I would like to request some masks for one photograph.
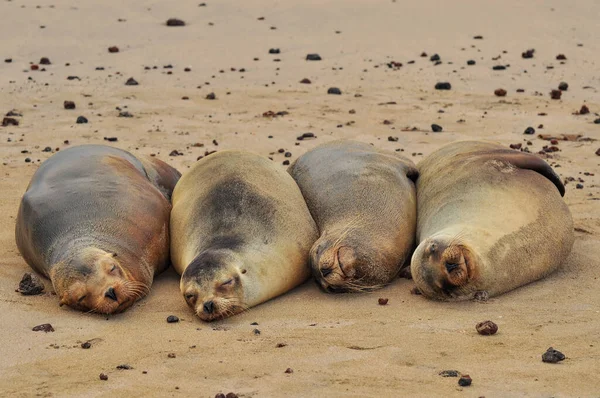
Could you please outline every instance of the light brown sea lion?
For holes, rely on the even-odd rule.
[[[35,173],[21,201],[16,223],[16,243],[26,262],[39,273],[50,278],[61,303],[76,309],[109,314],[123,311],[149,292],[153,277],[168,266],[169,250],[169,217],[171,208],[169,197],[180,175],[175,169],[155,158],[137,158],[125,150],[99,145],[83,145],[60,151],[44,162]]]
[[[561,197],[565,191],[560,179],[546,162],[534,155],[504,148],[494,143],[471,141],[449,144],[431,154],[419,164],[420,177],[417,183],[418,213],[417,240],[419,244],[412,258],[411,272],[418,289],[427,297],[440,300],[465,300],[484,292],[493,297],[544,277],[556,269],[570,253],[574,240],[573,223],[569,209]]]
[[[197,162],[181,179],[174,190],[171,223],[171,256],[174,267],[181,276],[180,289],[187,303],[202,320],[209,321],[233,315],[284,293],[306,280],[310,275],[308,264],[308,253],[317,236],[317,230],[298,187],[290,176],[271,161],[255,154],[238,151],[223,151],[209,156]]]
[[[365,291],[384,286],[396,277],[414,247],[416,220],[416,198],[414,182],[419,174],[411,161],[393,153],[380,150],[368,144],[354,141],[342,140],[320,145],[301,156],[287,169],[297,182],[320,232],[320,237],[311,249],[311,267],[318,284],[327,292]]]

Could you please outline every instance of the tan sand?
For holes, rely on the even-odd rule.
[[[592,124],[600,111],[600,4],[597,0],[563,1],[387,0],[209,1],[201,8],[198,1],[49,1],[14,0],[0,2],[0,112],[21,111],[20,126],[1,127],[0,243],[0,396],[47,396],[197,396],[208,397],[232,391],[243,397],[324,396],[599,397],[600,393],[600,241],[599,171],[600,125]],[[380,291],[361,295],[326,295],[310,282],[286,295],[227,320],[206,325],[193,317],[179,293],[177,275],[171,270],[157,278],[151,294],[122,315],[106,317],[59,308],[55,295],[24,297],[14,291],[23,273],[29,271],[14,243],[14,222],[19,200],[38,164],[51,155],[43,147],[66,148],[65,144],[106,143],[102,137],[119,137],[112,145],[139,153],[155,153],[184,172],[205,151],[235,148],[250,149],[266,156],[282,147],[292,153],[291,160],[317,144],[337,138],[355,138],[389,150],[401,149],[416,162],[443,144],[459,139],[493,139],[505,145],[521,143],[535,153],[550,142],[522,134],[529,125],[544,134],[580,133],[586,140],[560,143],[549,161],[563,178],[582,179],[583,190],[570,181],[565,198],[573,214],[577,231],[573,253],[561,270],[548,278],[487,302],[437,303],[409,293],[413,283],[403,279]],[[471,387],[459,387],[456,378],[442,378],[439,371],[453,368],[474,378]],[[542,363],[541,354],[551,345],[568,356],[561,364]],[[474,324],[489,319],[500,325],[497,336],[478,336]],[[570,83],[561,100],[551,100],[549,94],[562,80]],[[45,71],[23,71],[45,56],[51,60]],[[54,333],[32,332],[32,326],[49,322],[56,328]],[[319,138],[295,145],[297,135],[313,131]],[[185,19],[186,27],[165,27],[170,16]],[[439,80],[452,83],[451,91],[433,90]],[[268,110],[290,112],[274,119],[261,117]],[[419,54],[441,55],[438,67]],[[306,53],[320,53],[322,61],[305,62]],[[133,113],[134,118],[119,118],[116,106]],[[63,100],[76,101],[77,110],[63,110]],[[533,59],[521,59],[521,51],[536,49]],[[328,87],[340,87],[342,96],[326,95]],[[585,102],[592,113],[573,115]],[[443,133],[430,133],[432,122],[444,127]],[[167,324],[169,314],[179,315],[181,323]],[[392,61],[404,63],[398,71],[385,66]],[[493,96],[496,88],[508,90],[505,98]],[[89,124],[74,124],[80,114],[89,118]],[[137,87],[123,85],[130,76],[140,83]],[[91,350],[80,349],[80,342],[92,340]],[[493,71],[491,66],[511,64],[505,71]],[[390,298],[388,306],[378,306],[378,297]],[[108,54],[108,46],[118,45],[120,53]],[[281,54],[268,55],[269,48],[281,48]],[[560,52],[568,57],[564,63],[554,59]],[[280,164],[285,158],[277,152],[272,158]],[[211,91],[217,95],[213,102],[204,98]],[[184,156],[168,157],[175,148]],[[134,369],[116,370],[121,363]],[[100,372],[108,375],[108,381],[99,380]],[[313,84],[299,84],[306,77]]]

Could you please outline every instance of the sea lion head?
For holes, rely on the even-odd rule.
[[[246,271],[237,256],[229,250],[208,250],[197,256],[187,267],[181,276],[180,288],[186,302],[194,311],[198,317],[204,321],[211,321],[231,316],[244,311],[247,307],[244,303],[244,289],[242,276]]]
[[[78,310],[108,314],[120,312],[128,308],[140,297],[147,293],[148,287],[141,283],[133,280],[122,266],[116,253],[110,253],[100,249],[89,247],[79,251],[73,256],[53,266],[51,270],[51,279],[56,292],[60,299],[60,305],[67,305]]]
[[[362,239],[354,232],[352,236],[343,234],[337,238],[333,235],[324,234],[313,246],[310,252],[310,261],[312,272],[318,285],[325,291],[332,293],[369,291],[382,287],[393,277],[388,270],[382,263],[386,261],[381,252],[370,248],[366,239]]]
[[[453,237],[436,237],[424,240],[414,252],[411,263],[411,271],[412,277],[421,293],[429,298],[446,301],[454,301],[471,299],[477,290],[476,286],[479,273],[480,262],[474,251],[465,243]]]

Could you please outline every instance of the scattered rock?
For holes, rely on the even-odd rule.
[[[474,60],[469,60],[466,62],[468,63],[466,64],[471,66],[476,64],[476,61]]]
[[[328,94],[337,95],[341,95],[342,93],[340,89],[336,87],[330,87],[327,92]]]
[[[577,184],[576,185],[576,189],[583,189],[584,187],[584,185],[579,183]]]
[[[586,105],[582,105],[582,106],[578,113],[576,114],[583,115],[588,114],[590,113],[589,109]]]
[[[305,84],[310,84],[312,83],[311,80],[310,80],[307,78],[303,78],[300,82],[300,83]]]
[[[289,374],[293,373],[293,369],[289,368],[287,368],[284,373]]]
[[[166,21],[166,26],[173,27],[185,26],[185,22],[183,20],[175,18],[171,18]]]
[[[108,48],[108,52],[111,53],[118,53],[120,51],[118,47],[116,46],[112,46]]]
[[[181,152],[177,150],[172,150],[169,154],[169,156],[173,156],[171,157],[177,156],[181,156],[185,155]]]
[[[76,123],[79,124],[84,124],[88,123],[88,119],[87,118],[83,116],[80,116],[76,119]]]
[[[506,66],[502,65],[496,65],[495,67],[494,65],[492,69],[495,70],[505,70],[506,68]]]
[[[304,133],[300,136],[297,137],[297,140],[300,141],[311,138],[318,138],[311,132],[307,132],[309,133]]]
[[[36,275],[32,273],[25,273],[22,278],[19,284],[18,291],[19,292],[24,295],[37,295],[43,292],[45,287],[40,278]]]
[[[378,304],[384,306],[382,305],[387,305],[389,299],[387,298],[379,298],[378,300]]]
[[[129,118],[133,117],[133,114],[129,113],[131,112],[125,111],[120,111],[118,115],[118,117],[122,117]]]
[[[476,325],[476,329],[479,334],[482,335],[494,335],[498,330],[498,326],[493,322],[489,320],[487,321],[481,322]]]
[[[221,393],[217,393],[215,396],[215,398],[226,398],[225,394]]]
[[[392,136],[388,136],[388,141],[391,142],[398,142],[399,138],[397,137]]]
[[[118,140],[118,138],[116,137],[103,137],[104,140],[110,142],[117,142]]]
[[[310,53],[312,54],[307,54],[306,59],[308,61],[321,61],[322,59],[320,55],[315,53]]]
[[[512,149],[519,150],[522,148],[522,144],[521,143],[517,143],[515,144],[511,144],[508,146]]]
[[[507,92],[507,91],[501,88],[494,90],[494,94],[497,96],[502,97],[506,96]]]
[[[256,329],[254,329],[253,332],[255,335],[259,335],[261,334],[260,330]]]
[[[563,54],[559,54],[556,56],[556,60],[565,60],[567,59],[565,55]]]
[[[462,375],[458,381],[459,386],[463,387],[468,386],[469,386],[472,384],[472,380],[470,376],[468,375]]]
[[[238,395],[236,393],[230,392],[224,397],[227,398],[238,398]]]
[[[166,320],[167,320],[168,323],[175,323],[179,322],[179,318],[177,316],[173,315],[169,315]]]
[[[563,91],[567,91],[568,89],[568,83],[564,82],[560,82],[562,83],[559,83],[558,88],[559,90]]]
[[[130,78],[126,81],[125,85],[131,86],[135,86],[140,84],[133,78]]]
[[[559,100],[561,98],[562,92],[563,91],[557,90],[552,90],[550,94],[551,98],[551,99],[555,100]]]
[[[39,69],[39,65],[35,64],[31,64],[33,65],[30,65],[30,69],[34,71],[40,70]]]
[[[2,121],[2,126],[4,127],[12,125],[13,126],[17,126],[19,125],[19,121],[17,119],[9,117],[5,117]]]
[[[3,61],[6,63],[12,63],[12,58],[7,58]]]
[[[176,354],[174,353],[169,353],[168,356],[168,358],[176,358]]]
[[[596,118],[598,119],[595,119],[593,123],[596,124],[600,124],[600,118]]]
[[[127,364],[123,364],[116,366],[117,369],[124,370],[129,370],[133,369],[133,367]]]
[[[283,343],[278,343],[276,346],[276,348],[281,348],[287,346],[287,344]]]
[[[208,100],[215,100],[216,98],[216,96],[214,92],[210,92],[212,93],[207,94],[205,98]]]
[[[269,54],[280,54],[280,49],[278,48],[273,48],[269,49]]]
[[[437,124],[432,124],[431,127],[432,131],[437,133],[438,132],[442,132],[443,129],[442,126],[441,126]]]
[[[63,106],[64,104],[64,109],[70,109],[68,110],[76,109],[76,105],[73,101],[69,101],[65,100]]]
[[[51,324],[47,323],[46,324],[42,324],[34,327],[33,326],[32,331],[43,331],[47,333],[49,332],[53,332],[55,331]]]
[[[87,341],[82,343],[81,344],[81,348],[84,349],[90,349],[92,345],[91,346],[91,342]]]
[[[532,127],[527,127],[524,132],[524,134],[528,135],[532,135],[535,134],[535,129]]]
[[[522,53],[522,58],[526,59],[533,58],[535,50],[533,49],[529,49]]]
[[[108,376],[106,374],[102,373],[99,376],[100,380],[103,380],[104,381],[108,380]]]
[[[483,38],[483,36],[479,35],[475,36],[474,35],[473,39],[480,40],[484,39]]]
[[[460,376],[460,372],[456,370],[444,370],[440,372],[439,371],[439,375],[443,377],[458,377]]]
[[[51,63],[49,59],[49,58],[46,57],[42,57],[39,62],[39,64],[44,65],[51,65]]]
[[[542,361],[548,363],[557,363],[565,359],[565,355],[561,352],[550,347],[543,355],[542,353]]]
[[[436,82],[435,89],[438,90],[450,90],[451,88],[451,84],[448,82],[438,82],[437,84]]]
[[[435,54],[430,57],[430,61],[435,62],[440,61],[440,56],[437,54]]]

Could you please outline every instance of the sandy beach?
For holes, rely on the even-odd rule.
[[[142,0],[100,2],[4,0],[0,4],[0,119],[10,118],[0,130],[0,224],[0,395],[8,397],[94,397],[201,396],[233,392],[240,397],[398,397],[600,397],[600,25],[598,0],[527,2],[515,0],[496,1],[288,0],[165,2]],[[576,241],[568,261],[550,277],[485,302],[440,303],[410,293],[414,282],[401,278],[380,291],[363,294],[326,295],[311,281],[284,295],[229,319],[207,324],[194,317],[179,292],[179,276],[171,269],[156,278],[151,293],[123,314],[104,316],[60,308],[48,280],[45,294],[26,297],[15,291],[23,274],[31,270],[17,250],[13,232],[19,201],[38,165],[59,149],[90,143],[112,145],[139,154],[154,154],[184,173],[200,157],[214,150],[246,149],[270,158],[282,166],[318,144],[341,138],[351,138],[406,155],[416,163],[441,146],[460,139],[486,139],[539,153],[567,183],[565,199],[574,217]],[[495,336],[478,336],[474,325],[487,319],[496,322],[500,329]],[[457,378],[439,376],[442,370],[456,370],[473,378],[471,387],[459,387]],[[567,356],[558,364],[542,363],[541,356],[550,346]],[[34,325],[52,323],[54,333],[33,332]],[[550,98],[561,82],[569,83],[559,100]],[[186,26],[166,27],[169,17],[184,20]],[[299,141],[297,137],[310,131],[318,138]],[[450,82],[451,90],[435,90],[439,82]],[[179,316],[179,323],[166,323],[169,314]],[[306,61],[307,54],[319,54],[320,61]],[[64,109],[64,101],[74,101],[76,109]],[[387,306],[378,305],[378,298],[389,298]],[[329,88],[339,88],[341,95],[328,94]],[[534,48],[530,59],[521,53]],[[432,123],[444,128],[432,133]],[[132,77],[139,85],[124,84]],[[75,123],[81,115],[89,122]],[[523,134],[530,126],[536,133]],[[3,116],[11,111],[21,116]]]

